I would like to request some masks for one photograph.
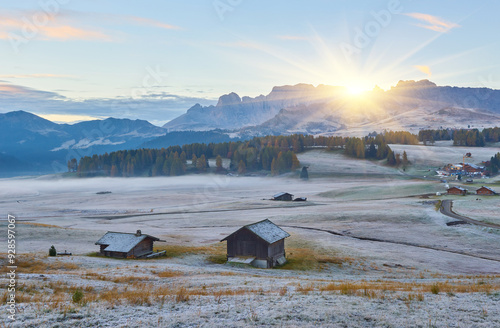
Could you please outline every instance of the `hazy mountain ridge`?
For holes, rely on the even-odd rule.
[[[0,153],[6,159],[1,166],[0,175],[5,175],[10,171],[15,171],[22,168],[22,172],[27,174],[51,171],[59,171],[65,166],[65,162],[72,157],[79,158],[80,156],[117,150],[135,148],[146,141],[165,134],[165,130],[142,120],[117,119],[112,118],[82,122],[71,125],[67,124],[57,124],[33,114],[21,110],[0,115]]]
[[[258,125],[242,128],[240,134],[245,135],[288,134],[292,133],[362,135],[374,130],[381,131],[385,129],[416,131],[425,128],[451,127],[449,128],[488,127],[500,123],[500,91],[484,88],[439,87],[427,80],[417,81],[401,81],[394,87],[387,91],[375,89],[361,97],[344,93],[336,94],[325,102],[299,106],[283,109],[273,118]]]
[[[274,87],[267,96],[261,95],[254,98],[248,97],[241,97],[233,92],[229,94],[221,96],[216,106],[202,106],[197,104],[190,108],[186,113],[162,126],[169,131],[227,129],[233,130],[249,126],[261,124],[277,115],[281,109],[307,104],[320,103],[333,98],[343,88],[320,85],[316,87],[306,84],[298,84],[294,86],[286,86]]]
[[[423,128],[436,128],[443,126],[462,128],[471,125],[491,125],[491,120],[500,120],[500,91],[486,88],[470,88],[439,86],[427,80],[419,81],[399,81],[397,85],[387,91],[377,88],[361,97],[349,95],[345,88],[320,85],[316,87],[306,84],[291,86],[274,87],[266,97],[262,95],[254,98],[238,96],[235,92],[221,96],[216,106],[203,107],[198,104],[189,109],[186,113],[164,125],[167,130],[174,131],[225,129],[230,130],[240,136],[275,134],[306,133],[311,134],[344,132],[348,134],[361,126],[367,129],[384,129],[380,124],[391,122],[390,128],[408,129],[413,131]]]

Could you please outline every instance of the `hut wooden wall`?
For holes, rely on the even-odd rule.
[[[256,256],[257,258],[266,259],[268,255],[267,243],[253,234],[247,230],[244,229],[236,233],[227,239],[227,253],[229,257],[244,256]]]
[[[269,245],[268,248],[268,257],[275,260],[284,255],[285,251],[284,246],[284,239],[281,240]]]
[[[132,255],[135,256],[140,256],[146,253],[149,253],[153,251],[153,241],[150,237],[146,238],[138,244],[132,249]]]

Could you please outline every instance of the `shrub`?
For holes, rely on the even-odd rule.
[[[442,201],[441,200],[437,200],[439,201],[435,202],[435,209],[436,211],[440,211],[442,205]]]
[[[439,294],[440,290],[439,284],[436,283],[431,286],[431,290],[432,294]]]
[[[78,290],[75,290],[72,296],[72,301],[75,303],[80,303],[82,300],[84,295],[82,291],[80,289],[76,289]]]
[[[178,303],[182,302],[186,302],[189,301],[189,294],[187,290],[184,287],[180,287],[175,296],[175,301]]]
[[[54,246],[52,245],[50,249],[49,250],[49,256],[56,256],[57,254],[57,252]]]

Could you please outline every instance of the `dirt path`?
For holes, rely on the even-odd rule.
[[[492,224],[479,221],[460,215],[456,213],[452,210],[453,202],[452,200],[443,200],[440,208],[440,212],[445,215],[456,219],[460,221],[454,224],[456,224],[462,222],[464,222],[477,225],[491,228],[500,229],[500,225]]]

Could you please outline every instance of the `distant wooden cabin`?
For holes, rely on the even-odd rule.
[[[135,234],[133,233],[111,232],[109,231],[94,244],[100,245],[100,253],[105,256],[119,258],[137,258],[144,257],[152,253],[153,253],[153,243],[156,241],[161,241],[160,239],[146,234],[142,234],[140,229]]]
[[[492,189],[488,187],[482,186],[482,187],[476,190],[476,194],[479,195],[496,195],[497,193]]]
[[[474,174],[481,173],[484,171],[484,167],[478,166],[473,164],[469,164],[467,163],[463,165],[463,167],[464,171],[470,174]]]
[[[294,195],[293,195],[289,193],[284,192],[280,192],[280,193],[274,195],[272,199],[272,200],[279,201],[292,201]]]
[[[447,191],[448,195],[466,195],[468,190],[461,187],[457,187],[455,186],[450,188]]]
[[[290,236],[289,234],[267,219],[262,221],[244,226],[235,232],[220,241],[227,241],[227,254],[228,262],[249,264],[256,267],[263,268],[271,268],[277,265],[285,264],[286,260],[285,256],[284,239]]]

